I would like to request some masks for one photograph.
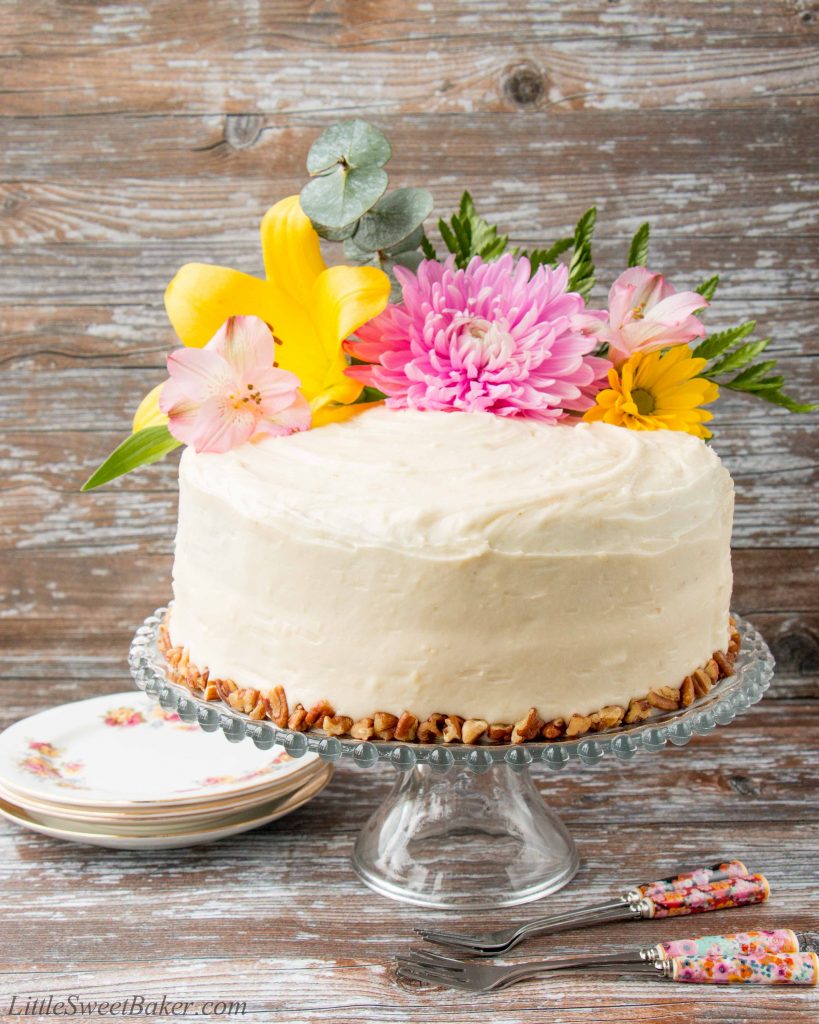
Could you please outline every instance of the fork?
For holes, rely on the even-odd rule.
[[[703,912],[761,902],[767,899],[770,891],[767,881],[762,875],[748,875],[746,866],[738,861],[728,861],[654,882],[640,884],[610,901],[533,920],[524,924],[477,935],[468,935],[431,929],[417,928],[416,933],[426,940],[477,956],[491,957],[506,953],[530,935],[544,934],[616,921],[664,917]]]
[[[660,976],[676,981],[711,982],[742,981],[752,983],[815,985],[819,974],[816,952],[818,936],[814,933],[795,934],[787,929],[770,932],[751,932],[663,943],[650,947],[605,953],[559,955],[536,961],[506,965],[489,964],[475,960],[462,960],[412,948],[408,957],[399,955],[397,977],[474,992],[503,988],[513,983],[556,971],[584,968],[598,972],[633,973]]]

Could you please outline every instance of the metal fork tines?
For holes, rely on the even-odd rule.
[[[398,968],[397,977],[437,985],[442,985],[466,991],[484,991],[502,988],[516,982],[561,970],[584,967],[617,973],[624,971],[654,974],[658,973],[653,963],[640,957],[639,951],[632,950],[608,954],[581,954],[550,957],[546,960],[504,965],[491,964],[478,960],[465,961],[420,949],[412,948],[407,956],[397,955]]]
[[[536,919],[524,924],[477,935],[468,935],[430,929],[415,929],[416,933],[426,940],[437,944],[459,949],[474,956],[493,957],[509,951],[529,935],[551,933],[591,924],[597,924],[621,920],[626,920],[641,916],[639,909],[625,897],[621,896],[614,900],[579,910],[575,909],[564,913]]]

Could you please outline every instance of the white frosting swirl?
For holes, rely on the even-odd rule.
[[[180,470],[180,518],[174,574],[173,640],[189,646],[194,663],[249,687],[284,685],[291,703],[329,699],[338,712],[358,718],[379,710],[426,715],[437,710],[510,723],[535,705],[546,718],[583,713],[680,680],[727,642],[732,484],[714,452],[697,439],[675,431],[637,432],[597,423],[558,427],[482,414],[394,411],[378,408],[341,424],[247,445],[223,455],[184,453]]]

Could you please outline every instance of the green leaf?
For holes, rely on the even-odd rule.
[[[166,424],[145,428],[133,434],[121,443],[82,486],[82,491],[87,491],[98,487],[143,465],[151,464],[160,460],[171,451],[180,446],[180,442],[171,435]]]
[[[300,200],[303,211],[312,220],[333,229],[339,229],[362,217],[383,195],[388,185],[388,174],[380,167],[349,168],[339,165],[333,172],[311,179],[301,191]]]
[[[326,240],[334,242],[341,242],[351,237],[357,228],[359,221],[355,220],[340,228],[332,228],[317,222],[311,222],[318,235]]]
[[[646,267],[648,259],[648,247],[650,231],[650,226],[648,222],[644,222],[638,229],[633,238],[629,249],[628,262],[628,267],[641,266]]]
[[[349,121],[337,123],[327,128],[313,144],[307,158],[307,169],[311,176],[324,174],[332,170],[335,164],[351,168],[381,168],[388,162],[392,154],[391,146],[385,135],[377,128],[368,122],[357,119]]]
[[[575,247],[579,247],[584,244],[591,243],[593,233],[596,223],[597,212],[596,207],[591,207],[584,213],[578,221],[575,229],[574,240]]]
[[[370,386],[365,386],[362,391],[359,397],[354,404],[359,404],[385,400],[384,399],[388,396],[377,388]]]
[[[528,257],[530,264],[532,275],[542,265],[552,266],[556,265],[561,254],[571,248],[574,241],[574,237],[568,237],[557,240],[550,248],[532,250],[531,253],[522,252],[520,255]]]
[[[749,321],[732,328],[712,334],[697,346],[693,351],[693,355],[698,358],[711,359],[719,355],[732,345],[752,332],[756,326],[756,321]]]
[[[414,272],[416,272],[420,263],[424,258],[423,254],[417,250],[406,250],[392,255],[392,264],[401,266]]]
[[[758,341],[750,342],[738,347],[710,366],[707,371],[707,377],[712,378],[747,366],[769,345],[771,338]]]
[[[759,383],[737,384],[735,380],[723,383],[719,386],[727,389],[742,392],[784,408],[793,413],[807,413],[819,409],[819,404],[803,403],[798,402],[790,396],[781,391],[778,386],[774,386],[776,381],[782,378],[770,378]]]
[[[395,190],[385,195],[367,212],[362,216],[355,234],[355,241],[360,248],[372,251],[390,249],[409,237],[429,215],[433,206],[433,197],[428,190],[420,188],[404,188]]]
[[[575,230],[573,241],[574,250],[569,265],[568,290],[578,293],[587,298],[595,282],[591,243],[593,233],[596,221],[596,208],[592,207],[584,213],[578,221]]]
[[[444,219],[439,220],[438,226],[445,246],[455,257],[456,267],[464,268],[475,255],[480,256],[486,263],[496,259],[508,248],[508,236],[499,235],[497,228],[478,214],[471,196],[468,192],[464,192],[457,213],[453,214],[448,224]]]
[[[737,389],[744,388],[749,385],[768,387],[772,386],[777,387],[784,383],[784,377],[769,378],[767,382],[763,382],[762,378],[777,365],[777,360],[766,360],[748,367],[729,382]]]
[[[387,247],[384,251],[388,254],[394,254],[405,253],[409,251],[418,250],[422,245],[425,235],[423,224],[419,224],[417,228],[409,235],[394,245]]]
[[[435,260],[437,260],[437,254],[435,249],[425,232],[422,236],[420,243],[421,250],[425,258]]]
[[[720,280],[719,275],[714,275],[706,280],[698,287],[693,290],[709,302],[710,302],[714,295]]]

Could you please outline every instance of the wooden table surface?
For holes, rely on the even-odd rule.
[[[135,624],[167,597],[177,499],[174,459],[93,494],[79,494],[80,483],[125,433],[136,398],[163,376],[164,355],[174,341],[161,304],[164,286],[182,262],[201,259],[259,271],[257,222],[269,204],[301,187],[309,142],[331,120],[361,114],[387,129],[394,143],[393,182],[431,187],[439,214],[450,210],[463,186],[523,244],[553,239],[595,200],[600,208],[597,262],[607,283],[623,264],[629,235],[646,216],[652,220],[652,264],[685,288],[718,271],[724,279],[710,323],[718,327],[755,317],[799,393],[817,395],[816,271],[817,7],[809,0],[541,3],[370,0],[326,2],[5,2],[0,85],[0,295],[2,527],[2,725],[59,702],[129,688],[124,656]],[[356,882],[348,860],[355,833],[390,784],[390,770],[343,769],[316,802],[278,824],[207,847],[148,854],[106,852],[0,826],[0,1013],[7,1014],[11,996],[168,994],[173,998],[243,1000],[248,1021],[329,1021],[816,1021],[817,997],[805,991],[723,990],[601,979],[534,982],[485,999],[402,987],[394,981],[391,955],[408,943],[413,925],[445,918],[378,898]],[[463,919],[495,925],[527,918],[715,854],[737,855],[771,877],[771,903],[699,922],[648,923],[532,941],[526,952],[756,927],[817,925],[816,676],[819,669],[815,417],[796,417],[730,397],[720,402],[716,446],[736,479],[735,607],[765,632],[779,663],[770,696],[747,716],[684,749],[538,778],[576,837],[583,857],[581,876],[566,891],[529,908]]]

